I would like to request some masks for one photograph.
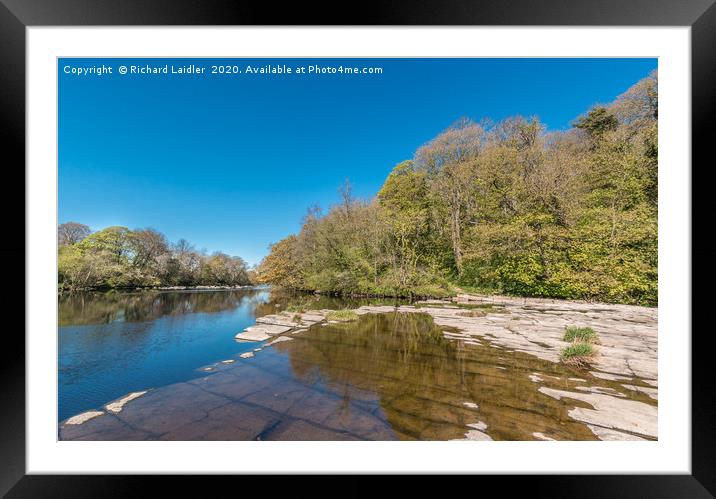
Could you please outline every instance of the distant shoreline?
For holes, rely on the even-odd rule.
[[[58,294],[69,294],[83,292],[101,292],[99,293],[114,291],[130,292],[133,291],[189,291],[193,290],[198,291],[208,291],[231,290],[248,289],[252,288],[269,287],[265,285],[261,285],[249,284],[248,285],[222,286],[219,285],[215,286],[211,285],[199,286],[144,286],[116,287],[79,289],[71,291],[63,290],[58,290]]]
[[[147,288],[135,288],[141,290],[147,289],[162,290],[218,290],[227,289],[225,290],[240,289],[253,288],[263,286],[261,285],[248,284],[246,285],[229,285],[223,286],[219,285],[215,286],[211,285],[201,286],[163,286]]]
[[[594,305],[618,305],[642,307],[649,309],[658,309],[658,304],[636,304],[595,299],[574,299],[544,296],[513,295],[496,292],[471,293],[460,290],[455,290],[451,293],[438,295],[401,293],[386,293],[382,294],[313,290],[302,289],[266,284],[249,284],[232,286],[227,285],[174,286],[122,287],[104,288],[93,288],[70,291],[58,291],[58,295],[66,295],[74,293],[89,292],[105,293],[113,291],[128,292],[155,291],[211,291],[276,288],[294,293],[339,297],[344,298],[406,299],[411,301],[424,300],[449,301],[474,300],[482,301],[486,300],[513,300],[517,299],[539,301],[550,304],[561,303],[589,304]]]

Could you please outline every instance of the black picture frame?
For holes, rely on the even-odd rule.
[[[25,132],[25,29],[32,26],[227,25],[432,25],[641,26],[691,26],[692,133],[692,174],[696,172],[693,163],[707,167],[707,154],[711,153],[713,138],[708,125],[716,105],[716,0],[569,0],[513,0],[506,2],[479,0],[361,2],[332,7],[299,3],[277,6],[268,2],[215,0],[200,2],[189,0],[0,0],[0,118],[6,195],[0,197],[9,228],[0,247],[3,262],[25,261],[25,220],[16,216],[20,202],[10,191],[24,192]],[[485,490],[497,479],[502,493],[514,490],[524,480],[530,480],[531,493],[551,497],[714,497],[716,493],[716,402],[710,382],[712,355],[709,348],[712,332],[692,327],[692,475],[609,476],[605,475],[568,476],[480,477],[479,489]],[[0,496],[11,498],[58,497],[134,497],[150,491],[149,484],[188,491],[185,484],[189,477],[98,476],[62,475],[25,475],[25,342],[19,326],[4,330],[0,384],[0,456]],[[8,310],[20,310],[18,285],[25,272],[16,265],[5,274],[14,292],[3,302]],[[372,485],[351,477],[352,486],[342,485],[342,494],[360,495],[371,493]],[[208,496],[230,478],[213,478],[210,485],[202,478],[202,496]],[[692,215],[711,211],[704,205],[709,199],[693,193]],[[693,290],[692,311],[707,310],[704,297]],[[692,250],[692,265],[705,262],[709,252]],[[241,487],[267,484],[244,476]],[[690,165],[684,165],[684,173],[688,174]],[[421,488],[421,479],[412,483]]]

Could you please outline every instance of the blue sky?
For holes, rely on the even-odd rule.
[[[563,129],[594,103],[609,102],[657,66],[657,59],[60,59],[58,63],[59,133],[59,222],[78,221],[96,230],[112,225],[157,228],[173,242],[182,237],[210,252],[222,251],[256,263],[268,252],[268,245],[298,230],[307,207],[317,204],[325,208],[337,201],[337,189],[348,177],[357,196],[372,198],[394,166],[460,117],[501,119],[512,115],[539,116],[549,129]],[[209,72],[212,63],[245,66],[284,65],[294,68],[318,63],[325,66],[381,66],[384,73],[368,75],[247,75],[214,75]],[[120,75],[119,65],[205,66],[205,75]],[[65,73],[65,66],[89,68],[104,64],[113,68],[113,74],[80,76]]]

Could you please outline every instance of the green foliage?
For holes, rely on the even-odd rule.
[[[596,350],[592,345],[599,342],[599,338],[595,331],[589,327],[567,327],[563,339],[571,344],[564,348],[559,355],[562,362],[579,367],[587,367],[596,354]]]
[[[597,106],[588,112],[586,116],[580,117],[575,123],[573,127],[584,130],[592,137],[598,139],[606,133],[615,130],[618,126],[618,120],[615,115],[611,113],[608,109],[602,106]]]
[[[564,348],[561,352],[561,358],[566,359],[571,357],[584,356],[589,356],[594,355],[595,351],[591,344],[585,343],[574,343]]]
[[[257,280],[261,283],[272,283],[281,282],[284,286],[289,287],[300,288],[302,284],[296,272],[296,236],[291,236],[278,242],[271,246],[271,252],[263,261],[257,272]]]
[[[590,343],[573,343],[561,350],[560,359],[565,363],[578,366],[587,365],[596,354],[595,348]]]
[[[357,320],[359,316],[355,311],[348,309],[329,311],[326,315],[327,320],[343,322],[348,322]]]
[[[57,230],[64,242],[59,248],[58,259],[58,282],[60,291],[70,291],[87,289],[167,286],[218,285],[242,285],[250,283],[245,262],[240,257],[231,257],[222,253],[207,255],[194,251],[186,241],[182,240],[171,248],[164,235],[151,229],[144,229],[132,231],[124,227],[109,227],[81,238],[75,238],[77,242],[69,243],[70,238],[66,237],[67,229],[64,224]]]
[[[352,199],[349,186],[342,190],[343,201],[324,213],[315,208],[307,214],[300,232],[275,246],[258,270],[264,282],[301,289],[335,293],[404,296],[444,296],[460,289],[520,295],[657,305],[657,276],[658,108],[656,72],[642,80],[609,105],[594,107],[565,132],[547,132],[537,118],[514,117],[486,127],[463,119],[417,150],[414,159],[395,166],[377,195],[371,202]]]
[[[596,343],[598,342],[598,336],[592,328],[588,327],[567,327],[564,337],[564,341],[571,342]]]

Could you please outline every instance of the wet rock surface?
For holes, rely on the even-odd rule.
[[[299,332],[324,320],[326,311],[313,311],[309,313],[302,313],[282,312],[278,314],[271,314],[260,317],[256,319],[256,324],[247,328],[242,332],[235,335],[235,338],[240,341],[264,341],[274,336],[282,334],[290,331]]]
[[[586,302],[493,296],[458,295],[456,302],[457,308],[445,305],[437,306],[431,302],[399,307],[400,311],[420,310],[431,315],[438,325],[454,326],[463,334],[485,337],[494,345],[526,352],[547,360],[558,362],[560,350],[568,344],[562,340],[567,326],[590,327],[600,336],[599,355],[596,360],[595,369],[604,379],[625,379],[640,378],[656,386],[657,374],[657,308],[612,304],[598,304]],[[484,314],[471,317],[465,315],[466,310]],[[372,307],[362,307],[366,312]]]
[[[457,303],[434,301],[407,306],[364,306],[356,309],[358,322],[331,324],[324,321],[326,310],[268,315],[244,332],[271,342],[257,346],[253,360],[239,357],[232,363],[220,363],[198,379],[154,389],[135,399],[122,398],[121,411],[72,418],[60,424],[59,435],[62,440],[642,440],[654,440],[657,434],[656,310],[638,307],[493,297],[462,297]],[[566,326],[590,326],[600,335],[599,355],[590,370],[571,368],[558,363]]]
[[[106,405],[105,408],[108,412],[115,413],[121,412],[125,404],[142,396],[148,392],[142,391],[140,392],[134,392],[127,395],[123,397],[116,401]]]
[[[101,411],[89,411],[79,414],[68,419],[65,423],[67,425],[78,425],[83,424],[92,419],[105,414]]]

